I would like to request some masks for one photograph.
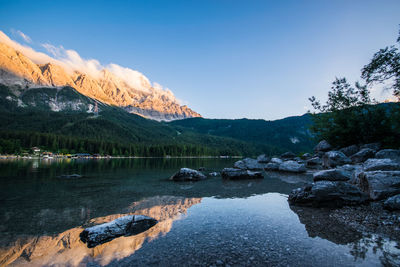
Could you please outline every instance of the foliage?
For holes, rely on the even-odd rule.
[[[382,83],[393,82],[390,86],[393,90],[395,96],[400,99],[400,50],[399,52],[400,44],[400,30],[399,32],[399,36],[397,40],[397,44],[381,49],[373,55],[371,62],[363,67],[361,77],[366,80],[367,84],[371,85],[374,83]]]

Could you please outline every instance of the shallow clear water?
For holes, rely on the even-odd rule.
[[[53,266],[88,266],[104,265],[127,266],[183,266],[187,265],[274,266],[366,266],[389,265],[396,261],[400,254],[398,244],[382,237],[349,231],[346,227],[330,220],[323,211],[288,206],[287,195],[292,189],[311,181],[311,175],[290,175],[271,173],[264,173],[265,178],[261,180],[235,181],[225,181],[218,177],[194,183],[176,183],[167,179],[181,167],[197,168],[206,167],[206,172],[219,171],[224,167],[232,167],[234,159],[113,159],[107,160],[32,161],[0,161],[0,265]],[[143,214],[157,219],[160,223],[138,235],[118,238],[89,250],[79,239],[79,233],[87,226],[107,222],[127,214]],[[64,179],[60,175],[77,173],[84,176],[78,179]]]

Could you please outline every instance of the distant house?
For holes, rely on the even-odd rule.
[[[33,154],[38,155],[39,155],[41,150],[39,149],[41,148],[36,147],[32,147],[31,149],[33,153]]]

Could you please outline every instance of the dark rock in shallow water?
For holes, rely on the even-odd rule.
[[[334,208],[341,207],[347,205],[356,205],[364,203],[368,200],[368,197],[363,193],[355,186],[345,182],[319,181],[301,188],[296,189],[291,192],[288,199],[291,204],[318,207],[330,207]]]
[[[395,161],[400,161],[400,150],[390,149],[385,149],[378,151],[375,156],[376,158],[380,158],[381,159],[386,158],[391,159]]]
[[[304,164],[300,164],[295,161],[286,161],[279,165],[279,171],[291,172],[295,173],[299,173],[306,172],[306,169]]]
[[[248,179],[260,179],[264,178],[261,172],[250,171],[248,170],[244,170],[232,168],[224,168],[221,174],[222,178],[227,179],[235,180]]]
[[[110,241],[118,237],[122,236],[126,236],[135,235],[143,232],[147,230],[156,224],[157,224],[157,220],[146,216],[140,215],[128,215],[117,219],[107,223],[102,224],[87,228],[80,233],[80,238],[83,243],[86,243],[88,248],[91,248],[96,246]]]
[[[326,152],[322,158],[322,163],[323,167],[328,168],[333,168],[337,166],[343,165],[351,163],[351,160],[343,153],[339,151],[328,151],[330,152]]]
[[[343,153],[347,156],[349,157],[353,155],[359,151],[359,147],[356,145],[350,145],[352,146],[345,147],[340,149],[339,151]]]
[[[282,154],[281,157],[283,159],[292,159],[296,157],[296,155],[294,153],[290,152],[286,152]]]
[[[239,169],[248,170],[260,170],[264,168],[265,166],[265,164],[261,163],[259,163],[256,159],[246,158],[245,159],[235,162],[234,167]]]
[[[207,178],[204,174],[199,171],[187,168],[182,168],[170,178],[170,180],[179,181],[194,181],[203,180]]]
[[[358,185],[361,190],[369,195],[372,200],[379,200],[384,199],[397,194],[400,194],[400,171],[371,171],[367,172],[362,172],[358,174]]]
[[[268,171],[275,171],[279,170],[279,165],[281,164],[275,163],[269,162],[271,163],[266,164],[265,168],[264,169]]]
[[[209,176],[215,177],[220,176],[220,173],[218,172],[212,172],[208,174],[210,175]]]
[[[314,148],[314,151],[317,152],[324,152],[328,151],[332,148],[330,144],[325,140],[320,141]]]
[[[384,203],[384,208],[390,210],[400,210],[400,194],[393,196],[387,199]]]
[[[363,165],[365,171],[392,171],[399,170],[400,172],[400,163],[394,161],[390,159],[384,158],[386,159],[368,159]]]
[[[361,163],[365,161],[370,158],[373,158],[375,155],[375,150],[374,150],[370,148],[364,148],[355,154],[351,156],[351,159],[353,163]]]
[[[347,181],[351,179],[351,173],[341,169],[332,169],[328,170],[324,170],[317,172],[313,174],[313,178],[315,182],[317,181],[321,181],[325,180],[328,181]]]

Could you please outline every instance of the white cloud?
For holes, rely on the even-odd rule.
[[[83,59],[77,51],[66,49],[62,46],[55,46],[48,43],[40,44],[51,56],[41,52],[36,51],[30,47],[19,43],[11,39],[0,30],[0,41],[12,47],[20,52],[37,64],[41,64],[50,63],[58,65],[62,67],[68,72],[78,71],[89,75],[95,78],[100,78],[102,74],[101,70],[106,69],[108,70],[132,88],[146,92],[150,90],[157,95],[167,97],[173,101],[179,102],[168,88],[163,88],[159,83],[154,83],[151,90],[151,83],[147,77],[138,71],[112,63],[103,66],[97,59]],[[16,32],[27,41],[33,42],[28,36],[19,31]],[[27,40],[23,37],[29,38]]]

